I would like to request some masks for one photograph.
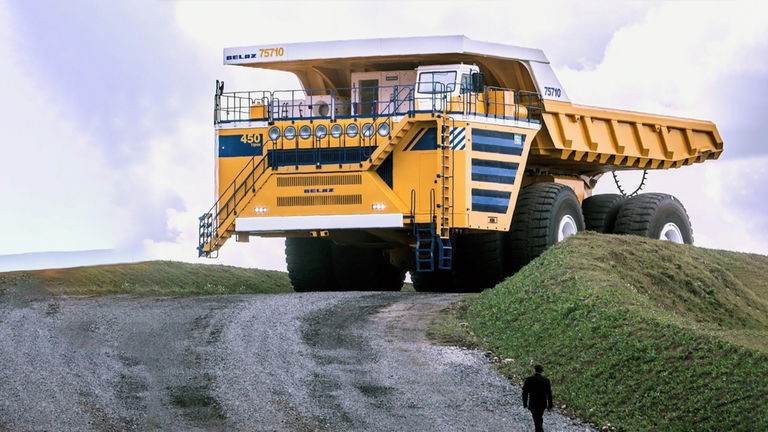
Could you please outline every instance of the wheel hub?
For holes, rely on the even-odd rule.
[[[683,236],[681,231],[679,227],[674,223],[666,223],[662,229],[659,238],[660,240],[664,240],[679,244],[683,244],[684,242]]]
[[[566,238],[577,233],[578,229],[575,221],[573,217],[569,215],[564,215],[561,219],[559,223],[557,237],[557,242],[561,242]]]

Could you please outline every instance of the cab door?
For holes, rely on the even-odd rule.
[[[359,99],[359,115],[371,116],[377,113],[379,98],[379,79],[366,79],[364,80],[360,80]]]

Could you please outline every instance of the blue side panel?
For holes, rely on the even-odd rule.
[[[219,157],[231,157],[254,156],[261,156],[263,153],[263,137],[258,133],[258,143],[246,143],[242,142],[243,135],[232,135],[220,136],[218,137]]]
[[[518,156],[522,154],[525,135],[506,132],[477,129],[472,129],[472,149],[476,151],[514,155]]]
[[[519,165],[518,163],[498,161],[493,160],[477,159],[472,158],[472,180],[476,181],[491,182],[505,184],[514,184]]]
[[[472,189],[472,210],[477,211],[497,213],[506,213],[508,208],[511,192],[500,191],[481,189]]]
[[[424,134],[421,137],[411,149],[412,150],[437,150],[437,128],[433,127],[426,130]]]
[[[403,151],[410,151],[412,146],[417,139],[426,131],[422,129],[415,134],[414,135],[405,147]]]

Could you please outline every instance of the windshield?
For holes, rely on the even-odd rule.
[[[456,79],[456,71],[437,71],[433,72],[420,72],[417,92],[422,93],[449,93],[454,91]]]

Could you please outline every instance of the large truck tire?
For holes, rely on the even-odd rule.
[[[494,286],[504,278],[504,233],[498,232],[481,232],[459,235],[454,243],[453,269],[449,271],[420,272],[412,272],[412,282],[416,291],[431,292],[478,292]]]
[[[457,238],[455,260],[456,258],[456,274],[454,292],[478,292],[494,286],[504,279],[505,274],[504,269],[504,232],[483,232],[463,235]]]
[[[622,204],[627,199],[622,195],[618,194],[600,194],[589,197],[582,202],[582,208],[585,225],[586,230],[604,233],[612,233],[614,229],[617,214]]]
[[[569,236],[585,229],[584,221],[580,204],[573,190],[566,185],[546,182],[532,184],[523,188],[519,194],[510,229],[507,238],[508,251],[507,268],[508,275],[514,273],[544,252],[549,247]]]
[[[452,292],[454,288],[453,278],[454,276],[452,271],[442,270],[436,270],[432,272],[411,272],[411,277],[413,285],[415,291],[422,292]]]
[[[286,238],[286,259],[289,277],[295,291],[299,292],[320,291],[328,291],[338,289],[333,270],[331,255],[332,244],[329,240],[321,238]]]
[[[645,193],[627,199],[621,206],[616,219],[614,233],[621,234],[630,234],[671,241],[675,243],[693,244],[693,236],[690,220],[686,211],[681,202],[672,195],[660,193]]]
[[[404,270],[392,265],[382,249],[370,248],[363,248],[351,246],[333,245],[332,250],[333,269],[338,286],[336,289],[343,291],[399,291],[403,286],[405,274]]]

